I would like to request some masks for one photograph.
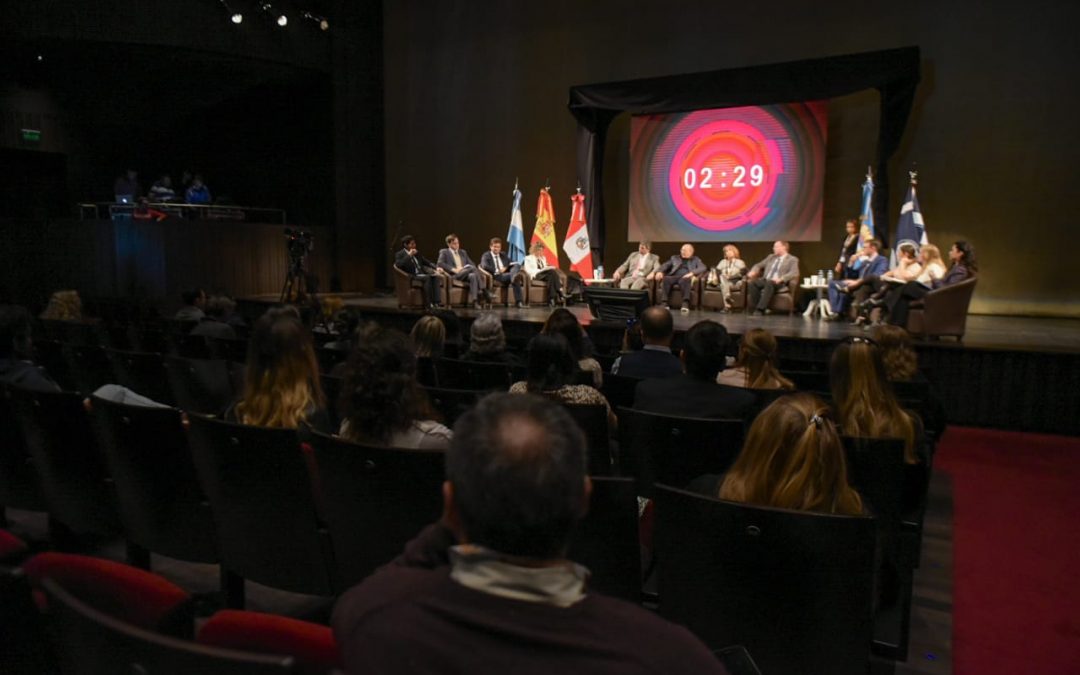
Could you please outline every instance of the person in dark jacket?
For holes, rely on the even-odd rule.
[[[648,307],[642,314],[640,321],[640,330],[644,345],[641,350],[628,352],[619,357],[612,367],[612,373],[623,376],[641,378],[660,378],[681,375],[683,362],[670,351],[674,332],[673,320],[669,310],[660,306]]]
[[[0,382],[35,391],[53,392],[60,391],[60,387],[45,373],[44,369],[36,365],[30,360],[33,352],[29,312],[23,307],[15,305],[0,305]]]

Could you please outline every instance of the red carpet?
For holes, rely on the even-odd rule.
[[[1051,674],[1080,673],[1080,439],[954,427],[942,438],[934,467],[952,478],[954,502],[954,565],[953,672],[958,675],[1002,673],[1015,674]]]

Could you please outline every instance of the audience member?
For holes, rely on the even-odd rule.
[[[182,294],[183,307],[174,315],[174,319],[178,321],[201,321],[205,315],[204,309],[206,305],[207,299],[205,291],[200,288],[185,290]]]
[[[410,333],[410,338],[416,357],[433,359],[442,357],[446,338],[446,327],[440,318],[430,314],[422,317],[415,323]]]
[[[188,204],[210,204],[212,200],[211,194],[208,187],[204,184],[202,176],[196,173],[190,185],[186,190],[185,195],[185,199]]]
[[[521,267],[521,263],[511,262],[508,256],[502,252],[502,239],[495,237],[489,241],[489,250],[483,254],[480,263],[480,268],[492,276],[494,282],[511,287],[515,300],[515,307],[524,308],[522,293],[522,281],[518,273]]]
[[[341,309],[334,313],[331,322],[332,333],[336,337],[324,344],[322,348],[350,352],[357,346],[357,332],[360,327],[361,316],[358,312],[348,309]]]
[[[509,366],[523,366],[522,360],[507,350],[505,336],[501,320],[498,314],[491,312],[481,313],[473,322],[470,331],[470,343],[468,351],[461,357],[464,361],[504,363]]]
[[[754,409],[756,397],[751,393],[738,388],[716,384],[717,376],[725,367],[729,339],[725,327],[715,321],[700,321],[686,332],[681,357],[684,369],[684,374],[665,378],[650,378],[639,383],[635,389],[634,408],[642,411],[673,416],[721,419],[747,419]]]
[[[752,267],[747,275],[748,310],[755,315],[761,315],[765,313],[774,294],[791,281],[799,278],[799,259],[789,253],[790,244],[786,241],[778,240],[773,244],[773,253]]]
[[[745,333],[742,338],[737,358],[733,366],[720,372],[717,378],[717,383],[735,387],[758,389],[780,389],[791,390],[795,389],[794,384],[780,373],[778,365],[778,346],[775,337],[765,329],[753,328]]]
[[[461,248],[459,237],[452,233],[446,236],[447,248],[440,250],[437,265],[442,270],[452,279],[468,282],[468,292],[467,303],[478,309],[482,308],[481,297],[489,302],[489,295],[478,269],[465,250]]]
[[[150,199],[155,202],[169,202],[175,200],[175,192],[172,186],[171,177],[167,174],[161,176],[158,180],[154,182],[150,190],[149,195]]]
[[[733,299],[732,292],[741,287],[747,268],[745,262],[741,260],[738,248],[730,243],[723,247],[724,258],[709,272],[708,283],[710,287],[720,287],[724,304],[722,311],[726,313],[731,311],[733,307]]]
[[[638,250],[630,254],[625,262],[614,271],[612,279],[621,289],[646,290],[649,281],[660,268],[659,258],[656,254],[651,253],[651,242],[642,240],[639,244]]]
[[[694,255],[694,247],[688,243],[681,246],[679,255],[672,256],[654,275],[654,279],[660,281],[661,285],[656,298],[658,304],[668,305],[670,294],[673,287],[678,286],[682,292],[681,312],[688,313],[690,308],[690,292],[696,277],[703,274],[707,271],[707,267],[698,256]]]
[[[52,293],[46,307],[38,317],[43,320],[79,322],[83,320],[81,299],[76,290],[62,290]]]
[[[671,352],[671,345],[674,333],[673,319],[669,310],[659,306],[648,307],[642,314],[640,321],[640,330],[644,347],[639,351],[630,351],[621,355],[612,366],[612,373],[628,377],[645,378],[660,378],[680,375],[682,371],[682,361]]]
[[[56,392],[61,388],[46,374],[45,370],[32,362],[33,349],[32,338],[32,329],[29,312],[23,307],[14,305],[0,305],[0,382],[35,391]]]
[[[205,301],[205,314],[200,321],[191,331],[191,335],[207,337],[232,339],[236,338],[235,329],[226,322],[228,317],[235,310],[235,302],[226,296],[215,295]]]
[[[363,328],[356,348],[350,356],[345,374],[341,406],[346,415],[338,434],[351,441],[389,447],[432,450],[446,450],[453,433],[438,421],[425,393],[416,380],[417,361],[407,335],[371,324]]]
[[[402,248],[395,254],[395,267],[409,276],[422,282],[422,292],[424,304],[429,308],[437,308],[442,306],[443,284],[442,276],[438,272],[436,266],[419,253],[416,240],[412,235],[406,235],[401,239]]]
[[[150,207],[148,197],[140,197],[135,207],[132,211],[131,216],[133,220],[142,221],[148,221],[153,220],[159,223],[168,217],[166,213],[157,210]]]
[[[565,308],[557,308],[551,312],[540,332],[546,334],[560,334],[565,338],[574,359],[581,370],[591,373],[593,385],[598,388],[602,385],[602,368],[597,360],[591,357],[591,344],[584,329],[579,322],[574,314]]]
[[[138,181],[138,175],[136,171],[132,169],[128,169],[124,174],[117,178],[114,184],[114,200],[118,203],[133,204],[141,194],[141,190]]]
[[[588,591],[586,570],[566,559],[570,537],[588,507],[592,483],[587,479],[586,441],[572,418],[560,407],[533,396],[492,395],[459,419],[447,456],[447,481],[443,487],[444,516],[407,545],[402,555],[340,598],[331,621],[347,672],[410,673],[428,672],[545,674],[654,672],[698,674],[726,672],[712,654],[689,632],[637,606]],[[559,338],[544,336],[536,339],[553,341]]]
[[[935,437],[939,437],[947,424],[945,409],[928,380],[919,369],[917,355],[913,348],[911,338],[905,329],[887,324],[880,324],[873,329],[872,337],[877,343],[881,353],[887,379],[894,383],[910,383],[924,386],[924,392],[919,411],[928,434],[932,429]]]
[[[724,500],[761,506],[847,515],[863,514],[862,498],[848,482],[844,449],[834,424],[828,417],[828,408],[819,398],[807,393],[786,395],[770,404],[754,421],[739,456],[729,470],[721,476],[708,475],[693,481],[692,489]]]
[[[564,335],[559,332],[540,333],[530,341],[528,351],[528,361],[527,380],[514,383],[510,389],[510,393],[534,393],[565,404],[594,405],[602,404],[607,407],[608,413],[609,429],[614,433],[617,424],[617,420],[606,398],[593,386],[575,383],[575,376],[578,371],[572,352]]]
[[[298,428],[302,423],[325,433],[333,433],[320,383],[318,366],[309,330],[303,325],[295,308],[283,307],[269,310],[255,322],[249,344],[242,397],[226,414],[227,418],[247,425],[282,428]]]
[[[838,425],[844,435],[871,438],[896,438],[904,440],[904,460],[910,468],[905,477],[906,507],[911,508],[926,489],[925,441],[921,420],[902,409],[887,379],[882,352],[871,339],[859,337],[851,337],[840,343],[834,351],[830,363],[830,381]]]

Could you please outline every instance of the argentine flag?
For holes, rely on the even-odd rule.
[[[506,239],[507,241],[507,254],[511,263],[523,263],[524,259],[526,255],[522,216],[520,206],[522,195],[521,191],[515,186],[513,193],[513,201],[509,229]]]
[[[872,201],[874,186],[872,175],[868,172],[866,179],[862,187],[862,206],[859,221],[860,221],[859,236],[859,248],[862,249],[869,240],[875,238],[875,227],[872,206]]]
[[[917,199],[915,181],[913,177],[910,186],[902,206],[891,255],[891,267],[895,268],[898,263],[897,251],[902,244],[907,243],[913,244],[918,252],[922,245],[928,243],[924,222]]]

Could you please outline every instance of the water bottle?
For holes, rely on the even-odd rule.
[[[831,283],[832,282],[834,278],[834,274],[833,270],[829,270],[827,274],[827,282]]]
[[[605,278],[604,268],[602,264],[600,264],[597,269],[597,279],[601,279]]]

